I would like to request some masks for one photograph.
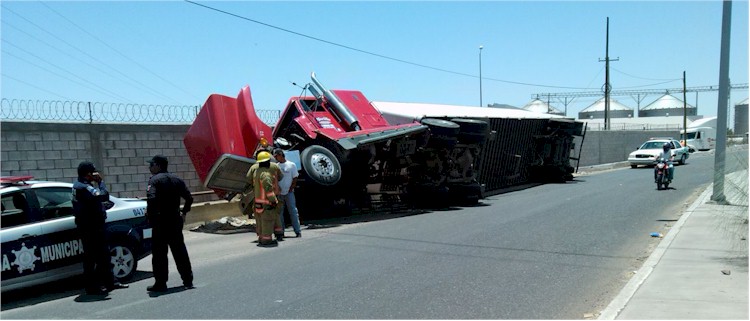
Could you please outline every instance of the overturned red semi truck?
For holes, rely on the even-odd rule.
[[[297,193],[300,215],[307,218],[334,215],[355,208],[368,208],[373,200],[372,194],[390,195],[392,199],[418,206],[443,206],[453,204],[475,204],[482,196],[482,186],[476,178],[482,146],[491,136],[490,123],[484,119],[459,117],[447,119],[423,117],[418,120],[390,123],[383,115],[361,92],[352,90],[327,90],[313,74],[310,83],[303,88],[311,95],[291,97],[273,129],[257,117],[248,85],[244,87],[236,98],[215,94],[210,95],[184,138],[184,144],[200,178],[206,187],[215,190],[219,196],[230,198],[244,190],[245,174],[253,162],[256,150],[272,147],[284,149],[291,159],[298,163],[300,174]]]

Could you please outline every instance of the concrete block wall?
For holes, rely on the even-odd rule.
[[[21,122],[1,121],[0,126],[0,171],[2,176],[17,175],[33,175],[36,179],[72,182],[77,176],[76,167],[83,160],[91,160],[105,176],[105,180],[112,194],[121,197],[144,197],[150,175],[146,161],[155,154],[166,155],[170,161],[169,170],[185,180],[192,192],[207,191],[199,180],[185,149],[182,140],[189,126],[180,125],[97,124]],[[625,161],[629,153],[651,137],[679,137],[679,131],[588,131],[585,138],[579,166],[586,166]],[[194,197],[196,202],[214,201],[219,199],[213,192]],[[577,157],[581,144],[581,137],[576,137],[571,157]],[[575,161],[571,161],[571,165],[576,166]]]
[[[586,166],[616,162],[626,161],[629,154],[646,141],[653,137],[671,137],[679,140],[680,134],[678,130],[672,131],[588,131],[583,142],[583,148],[579,166]],[[574,141],[576,148],[571,155],[571,157],[577,157],[581,143],[581,137],[575,137]],[[575,161],[571,161],[571,166],[576,166]]]
[[[165,155],[169,160],[169,170],[185,180],[191,192],[205,191],[187,155],[182,140],[189,126],[185,125],[92,124],[12,122],[4,121],[0,125],[0,171],[3,176],[16,175],[31,175],[40,180],[46,180],[72,182],[77,176],[76,168],[81,161],[88,160],[93,162],[105,177],[105,181],[111,193],[119,197],[144,197],[150,175],[146,161],[156,154]],[[195,197],[196,202],[212,201],[219,199],[211,193]]]

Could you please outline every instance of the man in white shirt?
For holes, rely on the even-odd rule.
[[[284,226],[284,208],[288,209],[290,217],[292,221],[292,225],[297,238],[301,238],[301,232],[298,211],[296,205],[296,200],[294,192],[299,174],[296,165],[292,162],[286,160],[283,149],[274,149],[273,154],[283,174],[283,178],[279,182],[281,206],[280,211],[282,229]]]

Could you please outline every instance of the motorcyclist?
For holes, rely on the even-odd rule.
[[[657,163],[659,159],[664,159],[668,168],[667,173],[667,178],[670,182],[673,178],[674,168],[672,161],[675,159],[671,152],[671,145],[669,142],[665,142],[662,147],[663,151],[657,157]],[[658,169],[655,165],[654,170],[654,180],[656,183],[657,177],[657,173]]]

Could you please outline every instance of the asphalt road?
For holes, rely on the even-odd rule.
[[[695,153],[686,166],[676,167],[676,179],[668,191],[656,191],[651,168],[625,168],[579,176],[573,182],[536,186],[483,199],[480,206],[412,214],[372,215],[330,222],[326,228],[303,229],[303,239],[289,238],[274,249],[258,248],[251,242],[255,236],[247,233],[225,235],[185,232],[195,274],[195,289],[184,290],[171,261],[170,291],[161,295],[149,295],[144,288],[152,283],[150,257],[140,262],[139,273],[128,289],[116,290],[104,301],[81,295],[78,278],[15,292],[3,293],[1,318],[6,319],[530,319],[583,319],[584,315],[598,313],[614,298],[660,239],[650,237],[651,232],[665,233],[682,212],[713,179],[713,153]],[[738,160],[747,164],[747,150],[745,146],[741,151],[729,153],[727,169],[734,169]]]

